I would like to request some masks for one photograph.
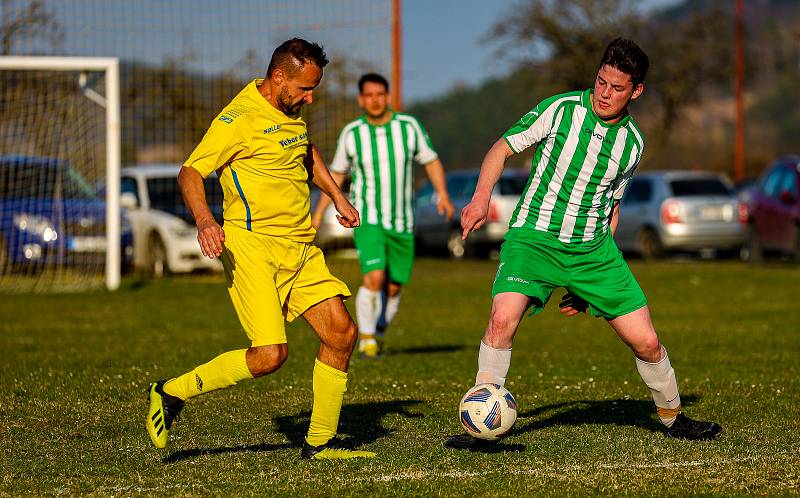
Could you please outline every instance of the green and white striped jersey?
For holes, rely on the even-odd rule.
[[[416,118],[407,114],[395,112],[389,122],[381,126],[370,125],[364,116],[347,124],[340,134],[335,154],[330,166],[331,171],[344,174],[352,170],[350,194],[354,207],[360,212],[362,224],[375,225],[400,233],[413,233],[414,225],[413,182],[413,160],[425,165],[438,157],[424,128]]]
[[[509,222],[509,229],[522,228],[550,232],[566,243],[590,241],[609,230],[610,216],[614,201],[621,199],[632,175],[641,158],[644,146],[644,137],[629,114],[616,124],[605,124],[592,110],[590,98],[593,89],[557,95],[544,100],[512,126],[503,136],[512,150],[517,153],[536,145],[527,186]]]

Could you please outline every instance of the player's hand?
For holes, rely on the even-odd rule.
[[[197,239],[201,248],[203,255],[211,259],[221,256],[225,239],[224,232],[218,223],[212,218],[198,221],[197,225],[198,231]]]
[[[559,311],[563,314],[569,317],[574,316],[580,313],[588,313],[588,303],[579,297],[567,292],[562,298],[561,302],[559,304]]]
[[[455,209],[452,203],[448,197],[440,197],[437,203],[437,211],[440,216],[445,216],[448,221],[453,219]]]
[[[358,212],[345,196],[340,196],[334,203],[336,210],[339,213],[335,216],[341,225],[347,228],[354,228],[360,226],[360,216]]]
[[[488,212],[488,200],[484,201],[480,199],[474,199],[462,209],[461,214],[462,237],[463,241],[467,239],[468,234],[482,227],[486,220]]]

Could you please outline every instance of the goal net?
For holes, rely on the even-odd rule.
[[[328,162],[333,158],[338,133],[345,124],[361,114],[356,102],[358,76],[371,70],[392,79],[391,48],[392,0],[232,0],[224,2],[201,0],[110,2],[103,0],[7,0],[2,2],[0,55],[32,56],[115,57],[120,60],[121,162],[123,172],[149,165],[180,165],[202,137],[216,114],[251,80],[263,77],[273,49],[288,38],[299,37],[322,44],[330,60],[312,105],[302,110],[312,139]],[[12,121],[2,117],[4,155],[10,139],[24,155],[58,157],[93,185],[104,180],[103,107],[87,96],[86,87],[105,97],[103,77],[95,72],[86,76],[83,86],[74,82],[80,74],[41,72],[24,76],[17,71],[4,70],[17,84],[2,80],[3,92],[24,92],[26,101],[12,94],[1,104],[16,117]],[[322,239],[333,271],[347,280],[358,277],[358,265],[352,258],[352,232],[342,233],[330,227],[331,234]],[[141,254],[154,246],[141,242],[153,235],[139,231],[138,225],[132,227],[134,261],[152,260],[151,254]],[[154,192],[164,210],[185,217],[180,196],[171,191]],[[11,273],[15,282],[21,274],[44,290],[56,279],[45,272],[19,269]],[[122,224],[121,260],[125,262],[125,210]],[[97,254],[85,251],[79,257],[86,261]],[[168,239],[163,239],[165,253],[172,254]],[[61,259],[79,258],[64,250]],[[10,281],[4,271],[0,288]],[[77,276],[86,277],[91,272],[80,270]],[[47,85],[54,90],[35,91]]]
[[[131,237],[120,238],[119,194],[119,128],[118,61],[108,58],[37,57],[0,57],[0,174],[0,289],[6,291],[63,291],[102,286],[113,290],[119,285],[122,247]]]

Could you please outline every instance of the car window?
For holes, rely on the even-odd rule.
[[[784,169],[781,167],[777,167],[767,174],[767,175],[762,183],[761,188],[762,192],[769,197],[778,198],[780,193],[779,189]]]
[[[477,187],[478,177],[477,175],[465,178],[464,184],[463,184],[460,196],[466,198],[471,198],[474,194],[476,187]]]
[[[447,178],[447,189],[450,196],[454,198],[463,197],[463,193],[465,185],[466,179],[462,176],[455,176]]]
[[[635,204],[648,202],[652,197],[652,184],[649,180],[643,179],[635,179],[634,177],[623,199],[623,204]]]
[[[0,197],[5,197],[23,199],[48,199],[56,197],[72,200],[91,200],[96,199],[95,190],[90,181],[77,170],[61,163],[9,161],[0,164]]]
[[[789,192],[793,198],[797,198],[797,184],[796,175],[790,169],[786,168],[787,169],[783,169],[784,172],[780,180],[779,189],[779,196],[783,194],[783,192]]]
[[[150,208],[164,211],[183,218],[187,218],[187,210],[184,204],[179,188],[176,177],[168,176],[170,177],[161,177],[149,178],[146,180],[148,193],[150,201]],[[222,208],[223,200],[223,193],[221,185],[219,181],[216,177],[207,177],[204,182],[206,201],[213,213]]]
[[[421,205],[432,202],[433,188],[432,184],[426,183],[417,191],[416,198],[416,202]]]
[[[731,191],[720,178],[694,178],[688,179],[673,180],[669,182],[674,197],[708,196],[713,195],[727,196],[731,195]]]
[[[155,178],[148,178],[146,181],[150,204],[151,209],[161,210],[172,214],[177,215],[183,204],[176,177],[157,177]]]
[[[222,210],[224,194],[220,181],[216,176],[209,176],[204,181],[204,186],[207,203],[216,216],[217,210]]]
[[[524,191],[528,181],[528,177],[524,176],[512,176],[510,177],[501,177],[499,184],[500,195],[521,196]]]
[[[135,178],[123,176],[120,183],[121,189],[121,193],[130,193],[134,195],[136,199],[137,204],[139,204],[139,200],[138,187]]]

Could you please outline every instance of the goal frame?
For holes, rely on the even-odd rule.
[[[105,108],[106,126],[106,248],[105,282],[107,290],[115,290],[119,288],[121,272],[121,246],[120,194],[121,140],[119,65],[119,59],[114,57],[22,56],[0,56],[0,70],[36,70],[90,72],[103,72],[105,76],[105,104],[100,106]],[[89,99],[98,103],[94,97]]]

